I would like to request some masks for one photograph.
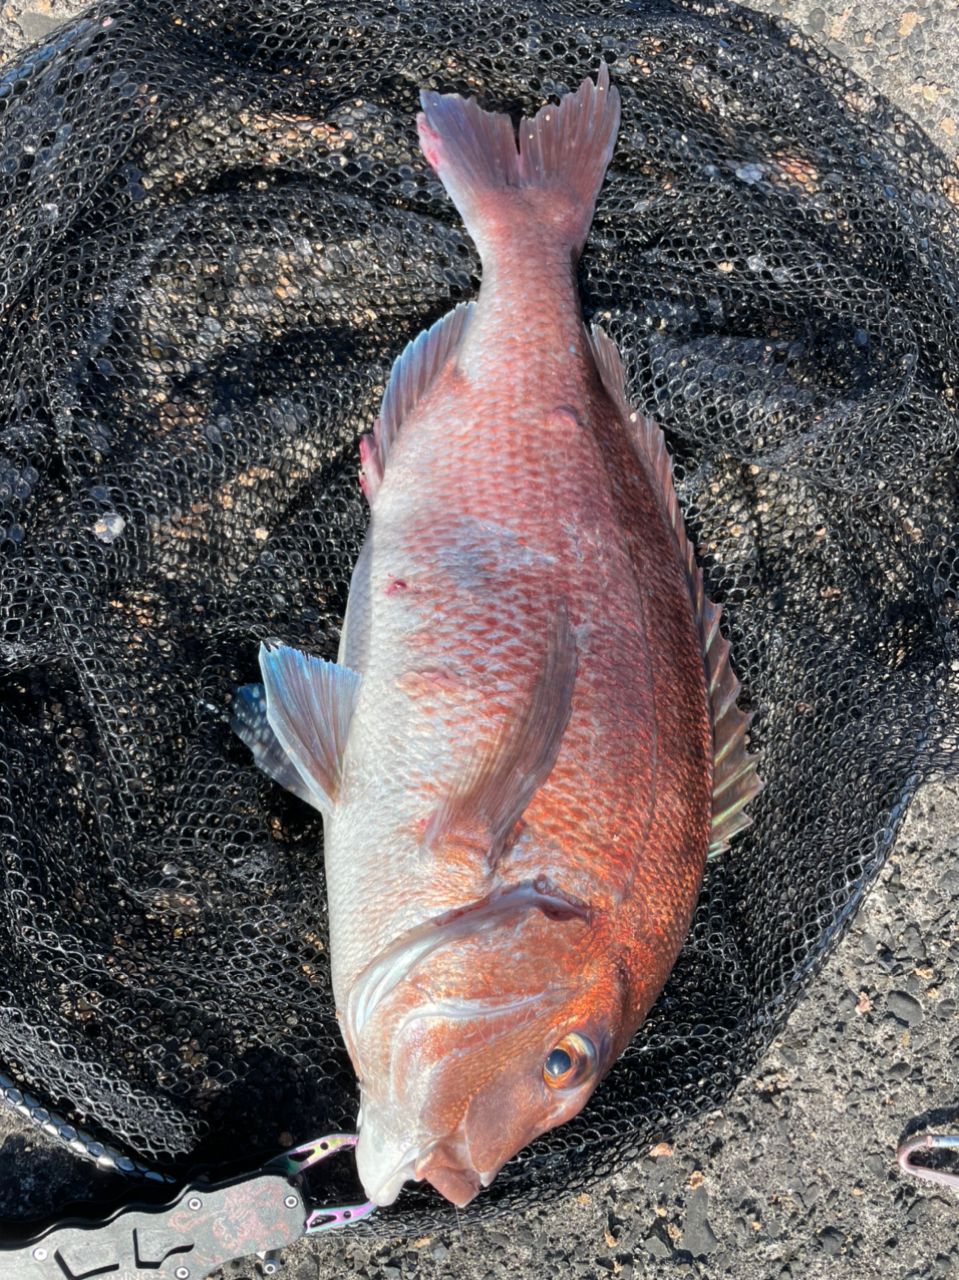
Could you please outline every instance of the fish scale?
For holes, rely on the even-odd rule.
[[[456,95],[423,94],[420,142],[480,249],[484,276],[479,299],[445,316],[410,344],[394,368],[374,432],[361,445],[362,483],[372,509],[367,538],[352,579],[338,666],[275,647],[263,656],[264,693],[248,696],[242,733],[269,772],[323,810],[333,977],[338,1019],[361,1085],[357,1167],[371,1200],[389,1204],[408,1179],[425,1179],[457,1204],[466,1204],[528,1140],[575,1115],[637,1029],[662,988],[690,924],[710,843],[719,847],[745,823],[741,810],[759,786],[735,697],[739,687],[682,525],[661,433],[628,405],[618,353],[604,333],[583,326],[574,273],[619,124],[619,98],[603,66],[597,78],[518,128]],[[723,797],[713,794],[713,752],[722,762]]]

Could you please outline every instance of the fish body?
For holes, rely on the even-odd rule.
[[[519,150],[511,122],[455,95],[424,94],[419,139],[481,250],[481,295],[437,322],[397,361],[374,434],[362,443],[363,484],[371,503],[370,530],[354,572],[337,665],[268,645],[262,653],[264,684],[242,692],[237,726],[267,771],[323,811],[334,993],[337,1013],[362,1091],[357,1161],[368,1196],[389,1204],[407,1179],[422,1178],[462,1205],[532,1138],[576,1114],[634,1034],[665,982],[690,924],[708,851],[745,825],[742,807],[758,788],[724,642],[684,534],[660,431],[628,406],[618,352],[605,334],[583,327],[574,272],[619,126],[619,100],[603,66],[597,79],[520,125]]]

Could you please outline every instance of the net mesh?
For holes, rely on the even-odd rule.
[[[234,687],[255,678],[258,640],[271,635],[332,658],[367,514],[357,486],[357,435],[370,427],[392,362],[407,340],[478,287],[478,261],[452,206],[418,154],[413,121],[421,86],[480,95],[486,107],[531,112],[607,59],[623,100],[623,127],[580,272],[584,310],[621,344],[632,400],[661,422],[676,461],[679,495],[714,598],[722,602],[767,784],[750,831],[710,870],[688,945],[646,1026],[580,1117],[521,1153],[462,1218],[582,1186],[725,1096],[759,1056],[876,873],[916,784],[956,761],[958,177],[916,128],[850,73],[763,17],[718,3],[367,0],[363,3],[115,1],[92,9],[0,77],[0,423],[0,839],[0,1066],[64,1118],[142,1162],[172,1170],[353,1126],[357,1091],[331,1008],[320,817],[260,775],[227,724]],[[431,1192],[412,1188],[368,1230],[422,1230],[452,1212]]]

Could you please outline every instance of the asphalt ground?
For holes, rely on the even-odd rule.
[[[895,1146],[911,1132],[959,1125],[959,784],[928,785],[917,794],[886,868],[848,932],[759,1066],[724,1107],[593,1191],[513,1218],[413,1240],[376,1241],[336,1234],[287,1251],[286,1274],[293,1280],[321,1280],[354,1275],[376,1280],[500,1280],[519,1274],[542,1279],[617,1276],[624,1280],[666,1275],[753,1280],[916,1280],[959,1277],[959,1194],[904,1178],[895,1166]],[[755,8],[783,17],[860,74],[915,119],[949,156],[959,153],[959,5],[953,0],[903,5],[902,0],[859,0],[827,7],[810,0],[772,0]],[[0,1114],[0,1218],[20,1217],[105,1188],[69,1155],[10,1118]],[[86,6],[69,0],[35,0],[0,7],[0,54],[5,61]],[[226,1268],[229,1280],[253,1280],[258,1264],[249,1259]]]

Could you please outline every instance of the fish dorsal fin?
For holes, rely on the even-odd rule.
[[[281,644],[265,642],[260,647],[260,664],[264,682],[262,686],[246,686],[239,691],[233,726],[254,753],[257,764],[276,780],[328,817],[335,803],[350,723],[360,685],[360,676],[348,668],[312,656]]]
[[[485,849],[490,866],[494,869],[505,852],[510,835],[537,790],[546,781],[556,761],[571,713],[577,665],[575,636],[565,606],[556,613],[548,638],[545,661],[526,707],[515,717],[508,719],[487,748],[479,752],[462,778],[431,816],[424,834],[425,843],[434,849],[451,841]]]
[[[722,609],[706,598],[702,573],[696,562],[694,549],[687,536],[672,477],[672,464],[660,426],[631,407],[626,397],[625,376],[618,348],[601,327],[594,324],[590,336],[596,364],[606,392],[621,413],[634,445],[662,499],[667,517],[676,536],[702,638],[703,653],[711,711],[714,747],[712,820],[709,853],[710,858],[725,850],[733,837],[752,823],[744,809],[763,787],[757,771],[757,758],[746,751],[746,732],[753,716],[738,709],[737,699],[741,686],[731,667],[729,642],[722,636],[719,625]]]
[[[426,393],[453,354],[459,349],[475,305],[470,301],[458,305],[411,341],[394,363],[372,435],[365,436],[361,441],[362,484],[369,501],[373,501],[384,473],[388,456],[403,423]]]

